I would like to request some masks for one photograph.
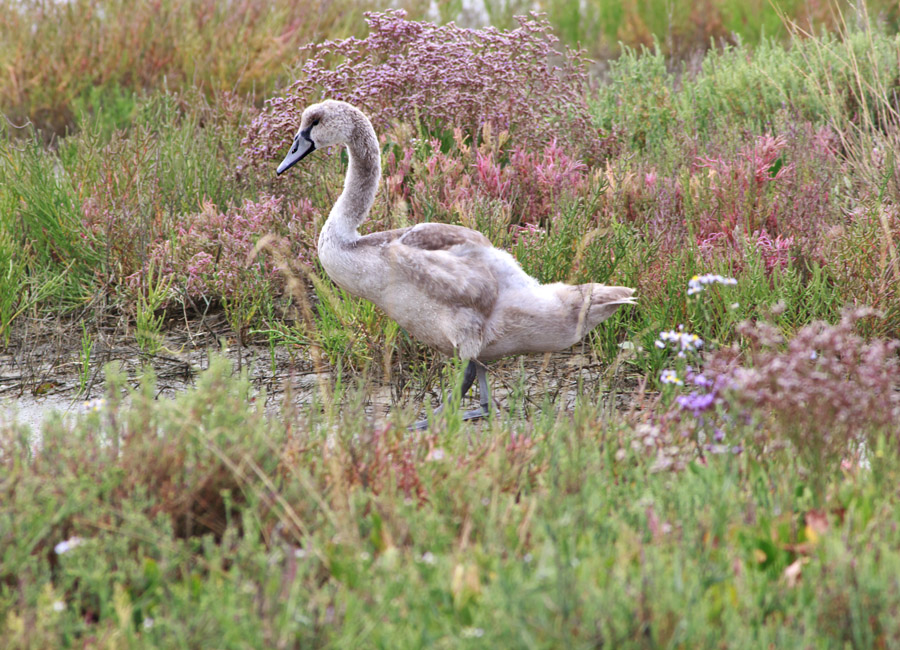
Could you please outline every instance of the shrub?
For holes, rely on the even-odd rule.
[[[393,150],[386,155],[384,184],[390,201],[400,198],[408,202],[416,221],[449,220],[454,216],[490,211],[492,205],[506,216],[505,226],[515,224],[545,224],[558,213],[561,202],[590,194],[591,190],[587,166],[571,156],[553,140],[534,152],[517,145],[503,151],[509,139],[503,134],[496,138],[486,129],[484,141],[477,147],[469,146],[460,129],[454,132],[455,148],[447,153],[442,152],[438,140],[432,139],[418,153],[412,145],[404,146],[399,157]]]
[[[159,279],[170,279],[190,297],[245,299],[260,293],[272,294],[274,286],[280,286],[281,278],[273,263],[262,257],[249,259],[257,240],[267,234],[290,236],[290,244],[286,240],[281,244],[293,250],[292,257],[303,263],[309,263],[311,236],[302,229],[312,221],[314,209],[308,201],[303,200],[287,209],[283,206],[283,199],[269,196],[255,202],[248,200],[240,207],[231,207],[223,212],[207,202],[200,212],[186,217],[171,239],[160,239],[154,242],[148,252],[149,264],[126,279],[128,286],[136,290],[144,285],[150,268],[155,267]]]
[[[519,17],[519,28],[509,31],[463,29],[451,23],[443,26],[406,20],[401,10],[366,14],[371,33],[363,40],[351,39],[308,45],[300,50],[307,57],[302,78],[289,87],[284,96],[268,100],[262,114],[254,121],[245,140],[248,160],[270,162],[290,140],[306,105],[327,98],[348,101],[365,111],[381,131],[397,120],[419,125],[432,135],[449,137],[452,127],[460,127],[469,136],[477,139],[487,124],[497,132],[508,131],[518,144],[531,149],[554,140],[593,161],[604,158],[611,142],[593,123],[587,105],[588,83],[587,62],[580,52],[563,47],[559,52],[550,25],[542,16]]]
[[[788,441],[804,462],[808,471],[820,474],[827,470],[834,470],[842,459],[865,443],[871,448],[880,434],[896,435],[896,424],[900,419],[900,363],[897,356],[900,342],[877,339],[867,343],[856,331],[857,322],[874,314],[869,308],[846,311],[839,323],[833,325],[818,321],[800,329],[786,345],[780,331],[764,323],[744,323],[739,330],[751,343],[750,363],[730,371],[733,404],[747,410],[756,420],[755,442],[759,450]]]

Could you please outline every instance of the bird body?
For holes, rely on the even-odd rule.
[[[316,148],[346,144],[350,161],[343,191],[330,212],[318,238],[318,254],[324,270],[338,286],[379,306],[414,338],[445,354],[480,363],[511,355],[559,351],[571,346],[623,304],[633,304],[633,289],[592,283],[577,285],[558,283],[543,285],[527,274],[510,254],[494,247],[482,233],[456,225],[428,223],[361,236],[358,230],[373,204],[380,177],[380,153],[373,126],[361,111],[343,102],[328,100],[306,108],[291,151],[278,168],[279,175]],[[482,381],[482,393],[487,391],[486,380]]]

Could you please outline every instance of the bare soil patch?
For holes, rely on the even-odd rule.
[[[307,348],[253,344],[241,345],[221,313],[194,320],[182,320],[171,323],[158,354],[145,354],[138,346],[126,323],[117,322],[95,325],[91,333],[92,347],[87,357],[81,344],[81,326],[64,319],[23,319],[6,347],[0,350],[0,408],[7,419],[12,417],[36,430],[50,410],[75,413],[85,410],[85,403],[104,394],[104,366],[118,362],[135,388],[148,370],[155,374],[157,397],[170,397],[195,385],[196,379],[209,365],[210,355],[220,354],[230,359],[236,372],[246,371],[252,384],[265,396],[266,408],[274,414],[282,408],[287,394],[296,406],[309,404],[323,384],[333,386],[337,378],[333,367],[316,368]],[[601,362],[586,343],[563,353],[506,359],[489,365],[492,399],[502,411],[514,404],[533,409],[549,403],[562,410],[571,411],[580,392],[614,408],[628,408],[639,383],[638,375],[628,372],[626,363],[609,364]],[[387,378],[372,375],[365,377],[365,413],[374,421],[382,421],[395,408],[412,408],[423,414],[427,400],[435,407],[449,386],[443,385],[437,364],[426,380],[409,380],[404,371]],[[343,376],[345,386],[364,380],[360,374]],[[468,398],[474,405],[477,392],[474,387]]]

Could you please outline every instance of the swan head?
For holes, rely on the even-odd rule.
[[[304,110],[301,119],[301,123],[290,150],[275,172],[280,175],[315,150],[331,146],[347,144],[351,140],[360,118],[368,122],[363,113],[351,105],[344,102],[333,100],[327,100],[311,105]]]

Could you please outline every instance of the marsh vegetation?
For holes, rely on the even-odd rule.
[[[0,106],[0,390],[6,398],[56,396],[82,404],[78,418],[48,417],[37,433],[6,416],[0,425],[0,645],[11,648],[88,647],[891,647],[900,643],[900,448],[900,170],[900,42],[895,5],[811,14],[805,2],[746,14],[728,2],[711,2],[702,16],[674,2],[645,15],[626,2],[618,15],[604,2],[546,4],[548,15],[513,19],[514,4],[485,4],[498,29],[451,27],[462,7],[440,2],[435,24],[422,6],[363,16],[364,4],[216,3],[0,2]],[[449,409],[416,435],[406,428],[463,370],[419,345],[372,305],[336,289],[317,264],[315,238],[342,185],[347,158],[327,151],[281,179],[274,174],[306,105],[324,96],[354,101],[377,123],[384,175],[366,232],[431,221],[477,228],[541,281],[598,282],[637,287],[639,306],[621,310],[569,354],[500,362],[499,413],[481,424],[464,423]]]

